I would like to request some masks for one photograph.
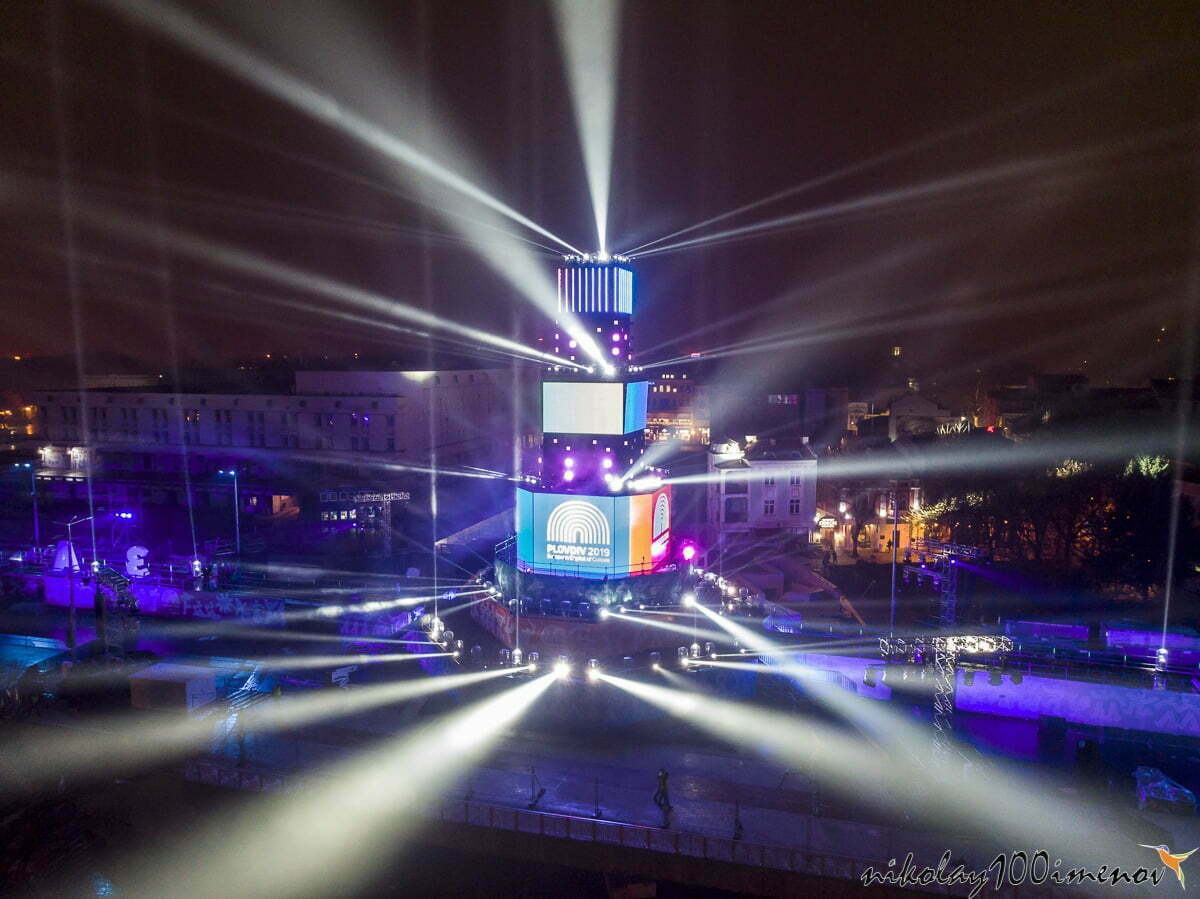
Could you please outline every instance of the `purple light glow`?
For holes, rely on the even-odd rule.
[[[620,339],[620,335],[618,332],[614,332],[611,336],[613,342],[618,342]]]
[[[567,482],[573,481],[575,474],[573,470],[568,469],[563,472],[563,480]]]
[[[616,356],[620,356],[621,351],[619,347],[614,346],[613,348],[612,346],[612,355]]]
[[[689,562],[693,560],[697,554],[697,550],[694,544],[684,544],[682,551],[682,555],[684,560]]]
[[[564,466],[569,469],[574,467],[574,461],[573,457],[566,457],[564,460]]]
[[[607,470],[612,468],[614,463],[611,457],[605,457],[602,461],[602,467]]]

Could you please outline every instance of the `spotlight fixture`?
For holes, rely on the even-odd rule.
[[[691,608],[696,606],[697,600],[695,593],[687,592],[682,595],[681,600],[683,606]]]
[[[588,661],[587,670],[587,678],[590,682],[594,682],[599,679],[601,672],[598,659],[593,658]]]
[[[570,678],[571,671],[569,663],[565,657],[561,657],[556,664],[554,670],[556,677],[560,680],[566,680]]]

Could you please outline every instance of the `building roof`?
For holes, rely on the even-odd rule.
[[[769,439],[764,441],[760,439],[750,444],[746,450],[746,458],[752,462],[759,461],[816,461],[816,456],[809,445],[802,441]]]

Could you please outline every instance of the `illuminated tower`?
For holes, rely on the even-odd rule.
[[[588,363],[594,361],[581,351],[579,327],[599,345],[605,357],[617,368],[622,368],[631,361],[630,328],[633,309],[634,287],[634,274],[624,256],[577,256],[565,256],[557,271],[557,285],[559,316],[554,323],[553,339],[549,342],[553,352],[569,362]]]
[[[642,467],[648,384],[630,364],[630,327],[634,302],[634,274],[623,257],[567,256],[557,272],[560,318],[554,325],[553,351],[567,363],[590,366],[590,371],[564,367],[545,371],[541,385],[542,452],[537,464],[524,473],[526,483],[517,490],[515,564],[520,571],[538,576],[613,580],[650,574],[666,565],[670,544],[671,492],[652,471]],[[583,351],[584,335],[600,346],[610,365],[604,369]]]

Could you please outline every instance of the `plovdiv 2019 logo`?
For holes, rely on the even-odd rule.
[[[561,503],[553,509],[547,520],[546,533],[546,556],[548,560],[584,564],[608,564],[611,560],[611,530],[608,520],[601,510],[587,502],[576,500],[569,500]]]

